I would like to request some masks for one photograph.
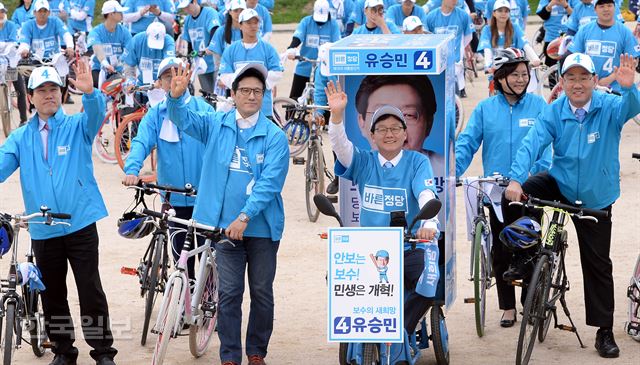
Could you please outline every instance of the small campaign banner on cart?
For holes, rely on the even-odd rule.
[[[402,227],[384,227],[348,228],[329,228],[328,277],[328,342],[348,342],[399,343],[403,342],[404,334],[403,326],[404,320],[403,308],[404,302],[403,274],[404,240]]]

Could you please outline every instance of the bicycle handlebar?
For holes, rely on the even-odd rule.
[[[22,215],[18,214],[14,215],[8,214],[2,214],[8,219],[10,219],[17,223],[22,223],[27,222],[35,218],[42,217],[46,218],[43,224],[51,225],[60,224],[70,224],[66,222],[54,222],[53,219],[71,219],[71,215],[66,213],[49,212],[49,208],[45,206],[40,206],[40,212],[38,212],[26,215]]]
[[[510,178],[503,176],[499,174],[492,174],[494,175],[483,177],[485,176],[471,177],[475,179],[470,183],[495,183],[501,186],[506,186],[510,183]],[[465,179],[470,177],[460,177],[456,179],[456,187],[462,186]]]
[[[151,190],[161,190],[167,192],[182,194],[188,196],[193,196],[197,195],[196,189],[189,183],[185,184],[185,188],[178,188],[171,186],[165,185],[161,185],[150,183],[145,183],[141,181],[137,186],[141,188],[146,192],[144,193],[150,194],[154,192]]]
[[[193,227],[202,230],[206,231],[213,235],[223,235],[225,230],[224,228],[215,227],[198,223],[195,220],[191,219],[188,220],[175,217],[175,211],[171,210],[167,212],[163,213],[147,209],[143,209],[142,214],[154,217],[172,222],[188,227]]]
[[[509,205],[524,205],[530,207],[549,207],[559,209],[564,211],[568,214],[572,215],[580,219],[587,219],[592,220],[597,223],[599,218],[606,218],[609,216],[609,212],[597,209],[593,209],[578,207],[561,203],[557,201],[550,201],[536,198],[530,196],[526,202],[510,202]]]

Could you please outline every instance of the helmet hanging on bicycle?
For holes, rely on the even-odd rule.
[[[122,75],[116,73],[108,77],[101,85],[100,90],[106,95],[113,97],[117,96],[121,92],[123,84],[126,80]]]
[[[494,76],[494,80],[495,88],[503,94],[515,96],[519,99],[525,95],[530,82],[530,78],[527,79],[527,83],[522,92],[518,93],[514,91],[507,78],[510,74],[514,72],[520,63],[524,63],[527,68],[527,72],[529,72],[529,62],[523,50],[516,48],[510,47],[504,49],[496,50],[493,60]],[[506,83],[506,91],[500,80],[504,79]]]
[[[526,216],[520,218],[513,223],[503,229],[499,236],[500,239],[507,248],[513,251],[517,251],[531,248],[540,242],[541,236],[541,228],[539,223]]]
[[[6,254],[10,249],[12,245],[14,232],[13,233],[13,228],[10,221],[4,216],[0,214],[0,256]]]
[[[309,138],[310,132],[309,127],[306,122],[302,121],[303,120],[291,119],[284,127],[284,131],[287,136],[288,143],[292,146],[298,146],[303,144],[307,142]]]
[[[118,232],[123,238],[136,239],[142,238],[153,232],[155,225],[152,223],[154,218],[147,216],[141,215],[135,212],[127,212],[118,221]]]

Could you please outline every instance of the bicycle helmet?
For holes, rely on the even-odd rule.
[[[122,76],[118,74],[113,74],[104,81],[100,88],[100,89],[104,94],[109,96],[114,97],[120,93],[122,89],[122,85],[127,80]]]
[[[563,42],[563,37],[558,37],[551,41],[547,47],[547,56],[552,59],[555,60],[559,60],[561,57],[560,49]]]
[[[6,217],[0,214],[0,256],[6,254],[10,249],[12,245],[13,239],[13,228],[11,224],[10,220],[6,219]]]
[[[520,218],[513,223],[503,229],[499,236],[500,239],[505,246],[513,251],[517,251],[531,248],[540,242],[541,236],[541,228],[539,223],[526,216]]]
[[[510,47],[504,49],[496,50],[495,55],[493,59],[493,66],[496,71],[500,69],[503,65],[510,64],[519,63],[523,62],[528,64],[529,60],[527,59],[525,54],[523,50],[516,48]]]
[[[298,146],[303,144],[307,142],[309,138],[310,132],[309,127],[306,122],[299,120],[293,119],[286,123],[284,127],[284,131],[287,136],[288,143],[292,146]]]
[[[127,212],[118,221],[118,232],[123,238],[136,239],[142,238],[153,232],[155,227],[152,217],[142,215],[135,212]]]

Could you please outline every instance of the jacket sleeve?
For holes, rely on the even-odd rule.
[[[8,177],[12,175],[15,170],[19,167],[19,151],[18,147],[20,143],[17,141],[17,137],[18,133],[11,133],[5,142],[0,148],[0,183],[5,181]],[[20,136],[24,136],[23,132]]]
[[[251,218],[263,211],[266,206],[275,200],[277,194],[281,193],[289,167],[289,147],[284,133],[279,131],[270,138],[265,151],[263,169],[252,190],[251,194],[247,200],[242,210],[246,214]]]
[[[87,142],[91,143],[101,127],[103,121],[105,117],[106,106],[105,97],[99,90],[94,88],[93,93],[83,95],[82,100],[83,107],[85,111],[81,116],[84,133]]]
[[[518,150],[514,161],[512,162],[509,177],[514,180],[522,184],[527,178],[531,169],[538,157],[542,152],[554,140],[554,132],[552,122],[540,115],[537,120],[533,128],[531,128],[523,140],[521,146]],[[553,110],[548,110],[549,114],[555,114]]]
[[[638,90],[638,88],[633,85],[629,88],[621,88],[622,98],[616,97],[615,99],[614,107],[617,111],[612,114],[619,116],[617,122],[620,130],[626,122],[634,117],[640,113],[640,96]]]
[[[542,172],[550,170],[552,160],[553,152],[551,145],[549,145],[542,153],[537,160],[534,165],[530,172],[533,175]]]
[[[483,125],[482,114],[483,104],[480,104],[472,113],[466,127],[456,140],[455,145],[456,169],[456,177],[460,177],[467,169],[472,161],[474,155],[479,148],[483,140]]]
[[[168,92],[167,99],[167,110],[169,119],[181,130],[206,145],[209,137],[210,129],[213,125],[210,119],[215,118],[216,113],[203,113],[197,112],[188,107],[187,99],[188,95],[186,92],[180,98],[173,98]]]
[[[138,176],[146,158],[157,144],[157,125],[156,121],[158,117],[158,113],[154,109],[154,112],[147,113],[140,122],[136,135],[132,141],[131,148],[123,169],[126,175],[133,175]]]

